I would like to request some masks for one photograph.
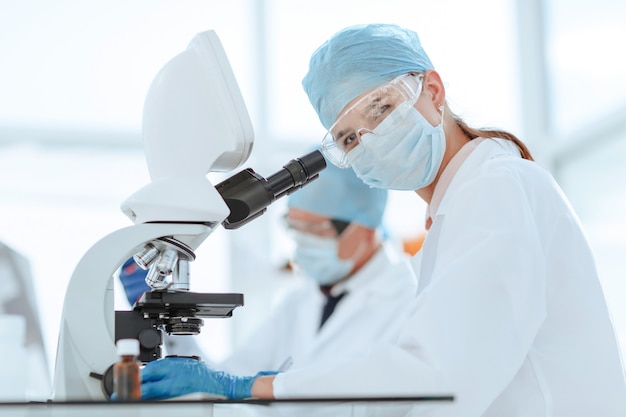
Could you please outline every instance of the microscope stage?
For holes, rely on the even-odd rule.
[[[182,312],[191,312],[193,317],[232,317],[232,312],[236,307],[243,306],[243,294],[233,293],[203,293],[168,291],[153,291],[144,293],[134,306],[134,310],[149,316],[178,316]]]

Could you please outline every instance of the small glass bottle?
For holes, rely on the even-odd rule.
[[[113,368],[113,389],[116,400],[141,400],[141,394],[140,362],[136,359],[139,354],[139,341],[135,339],[121,339],[117,341],[117,352],[120,357],[120,361],[115,364]]]

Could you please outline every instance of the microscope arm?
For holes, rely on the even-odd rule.
[[[172,237],[188,245],[194,251],[219,224],[208,225],[198,224],[163,223],[146,223],[121,229],[106,236],[91,247],[78,263],[70,280],[65,298],[57,353],[53,400],[71,400],[104,399],[100,381],[90,376],[91,373],[102,375],[110,365],[117,361],[114,336],[113,275],[122,262],[138,250],[147,242],[163,237]]]

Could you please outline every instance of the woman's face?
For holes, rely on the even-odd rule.
[[[332,162],[346,168],[346,155],[359,145],[360,139],[364,134],[370,133],[385,134],[382,130],[388,128],[390,124],[383,123],[389,115],[396,114],[396,109],[413,106],[420,94],[422,76],[421,72],[402,75],[365,92],[354,99],[346,105],[325,137],[322,142],[323,146]]]

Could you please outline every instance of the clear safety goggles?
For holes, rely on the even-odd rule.
[[[336,237],[342,234],[345,229],[350,225],[350,223],[339,219],[330,219],[319,221],[309,221],[293,219],[286,215],[283,218],[283,219],[287,228],[290,230],[295,230],[301,232],[322,236]]]
[[[324,137],[321,148],[322,152],[329,161],[340,168],[346,168],[351,165],[346,155],[360,144],[360,138],[364,133],[383,134],[389,133],[378,130],[373,132],[392,111],[402,106],[413,106],[421,93],[423,74],[419,73],[410,73],[399,76],[377,88],[360,99],[340,115]],[[386,128],[392,130],[394,123]]]

